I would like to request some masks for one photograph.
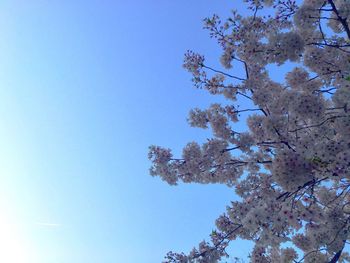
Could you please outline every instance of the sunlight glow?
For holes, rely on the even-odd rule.
[[[19,232],[19,229],[6,218],[2,214],[0,217],[0,262],[13,263],[25,263],[32,262],[29,249],[25,245],[25,243]]]

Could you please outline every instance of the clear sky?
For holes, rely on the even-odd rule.
[[[238,2],[225,0],[198,0],[194,1],[146,0],[131,1],[113,0],[30,0],[0,1],[0,236],[0,262],[13,263],[139,263],[161,262],[167,251],[188,251],[209,235],[214,226],[214,221],[234,197],[233,189],[218,185],[182,185],[172,187],[148,174],[150,163],[147,158],[148,146],[154,144],[169,147],[180,153],[182,147],[189,141],[201,141],[210,136],[207,132],[189,127],[186,121],[188,111],[193,107],[205,107],[218,99],[192,87],[189,74],[181,67],[184,53],[188,48],[206,54],[211,65],[217,65],[220,51],[215,42],[202,27],[202,19],[216,12],[226,18]],[[245,257],[249,249],[242,243],[233,248],[235,256]]]

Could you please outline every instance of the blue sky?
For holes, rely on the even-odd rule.
[[[65,263],[160,262],[168,250],[188,251],[211,233],[215,220],[234,197],[234,190],[218,185],[183,185],[172,187],[148,175],[150,164],[147,159],[148,145],[155,144],[172,148],[177,154],[188,141],[202,141],[211,135],[206,131],[190,128],[186,121],[188,111],[194,107],[204,107],[220,99],[193,88],[188,73],[181,67],[184,53],[189,48],[208,55],[207,59],[213,66],[218,64],[219,48],[202,27],[201,19],[217,12],[225,18],[238,2],[224,0],[178,1],[158,0],[140,1],[83,1],[13,0],[0,3],[0,176],[0,261],[11,263]],[[243,243],[234,248],[234,256],[246,257],[249,249]]]

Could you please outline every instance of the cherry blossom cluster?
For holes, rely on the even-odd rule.
[[[239,200],[232,202],[216,221],[216,229],[210,235],[210,241],[204,241],[187,253],[168,252],[164,262],[217,262],[228,256],[226,248],[237,239],[251,240],[255,245],[250,255],[250,262],[260,263],[299,262],[321,263],[350,262],[350,255],[345,251],[350,237],[350,2],[346,0],[244,0],[250,13],[247,17],[232,10],[232,16],[223,22],[217,14],[204,20],[204,27],[222,48],[221,62],[222,69],[213,68],[203,56],[191,51],[185,53],[184,68],[191,73],[195,87],[204,89],[214,95],[223,95],[227,100],[227,104],[212,103],[207,109],[194,108],[190,111],[188,121],[191,126],[211,130],[213,136],[204,143],[190,142],[183,149],[182,156],[175,158],[170,149],[154,146],[150,147],[149,158],[152,162],[150,173],[173,185],[184,183],[220,183],[234,189]],[[273,79],[270,66],[278,73],[278,68],[288,62],[293,64],[280,83]],[[240,72],[234,69],[241,67]]]

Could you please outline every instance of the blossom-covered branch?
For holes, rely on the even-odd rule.
[[[223,22],[217,14],[204,20],[204,27],[222,48],[221,62],[222,68],[212,68],[203,55],[190,51],[185,54],[184,66],[190,73],[195,87],[204,89],[214,95],[223,95],[227,100],[227,104],[213,103],[206,109],[195,108],[190,111],[188,121],[191,126],[211,130],[213,137],[203,143],[191,142],[184,147],[181,157],[173,157],[171,150],[157,146],[150,146],[149,158],[152,162],[151,175],[158,176],[171,185],[182,183],[221,183],[234,189],[239,199],[227,207],[227,211],[216,220],[216,228],[210,236],[211,242],[202,242],[188,254],[169,252],[164,262],[219,262],[221,258],[228,256],[226,249],[233,240],[240,239],[251,240],[254,244],[250,259],[251,263],[270,263],[291,262],[320,263],[348,262],[350,257],[345,251],[350,237],[350,113],[349,109],[350,101],[350,2],[345,0],[306,0],[299,2],[292,0],[244,0],[251,12],[249,16],[243,16],[234,10],[231,17]],[[273,77],[286,62],[293,64],[282,82],[275,81]]]

